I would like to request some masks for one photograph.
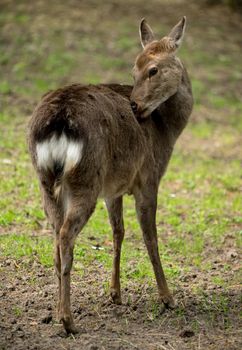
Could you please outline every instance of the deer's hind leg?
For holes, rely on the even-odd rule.
[[[82,229],[90,217],[95,208],[97,198],[97,194],[90,190],[81,188],[82,189],[69,192],[68,209],[66,210],[64,222],[60,230],[59,242],[60,250],[61,274],[61,289],[60,314],[60,318],[67,333],[76,333],[76,330],[70,308],[70,276],[73,260],[73,253],[75,240],[78,234]]]
[[[54,179],[49,178],[47,181],[45,177],[45,181],[41,182],[41,190],[44,209],[49,222],[52,226],[55,234],[55,239],[54,262],[56,275],[58,279],[58,290],[57,313],[57,318],[59,319],[60,306],[61,288],[61,272],[60,249],[60,230],[63,224],[64,218],[64,211],[61,202],[57,200],[54,194],[54,183],[55,183]]]
[[[124,236],[123,210],[122,201],[122,197],[114,199],[106,199],[106,205],[108,210],[110,222],[112,227],[113,233],[113,248],[114,252],[113,263],[112,276],[111,280],[110,293],[112,299],[115,304],[121,304],[120,276],[120,263],[121,249],[122,243]]]

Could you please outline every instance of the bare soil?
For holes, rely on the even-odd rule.
[[[52,269],[45,268],[37,262],[32,263],[22,260],[18,261],[9,259],[0,263],[2,272],[0,279],[2,285],[0,299],[1,318],[0,323],[0,349],[138,349],[224,349],[229,350],[240,349],[239,328],[239,306],[241,289],[237,286],[231,286],[231,290],[225,292],[221,287],[217,287],[207,282],[205,277],[195,269],[187,274],[180,277],[179,285],[175,286],[175,298],[180,306],[178,315],[177,310],[160,310],[158,304],[155,311],[153,304],[156,297],[156,286],[132,285],[132,280],[123,291],[123,305],[119,306],[113,305],[110,301],[104,286],[109,277],[103,270],[102,265],[90,266],[82,277],[74,272],[72,282],[72,301],[74,317],[80,333],[74,336],[67,337],[60,324],[56,320],[55,306],[56,302],[56,281]],[[229,255],[220,251],[215,255],[234,262],[234,269],[238,268],[238,257],[234,250],[230,248]],[[219,274],[220,267],[226,262],[219,258],[214,261],[211,274],[215,276]],[[192,288],[198,284],[204,289],[204,293],[199,296],[193,293]],[[225,298],[227,302],[225,311],[221,307],[221,302]],[[224,278],[232,278],[233,271],[229,271]],[[194,328],[194,320],[199,326],[199,331]]]

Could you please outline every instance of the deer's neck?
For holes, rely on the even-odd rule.
[[[191,113],[193,104],[193,100],[191,86],[189,78],[187,73],[185,69],[184,69],[182,78],[181,83],[176,94],[171,97],[165,102],[161,104],[153,114],[155,120],[157,121],[158,119],[162,120],[163,127],[165,127],[167,134],[168,132],[169,137],[174,143],[186,125],[189,117]]]

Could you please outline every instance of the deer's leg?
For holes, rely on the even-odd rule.
[[[56,275],[58,279],[58,292],[57,311],[57,318],[59,322],[60,320],[60,312],[61,294],[61,267],[60,248],[60,237],[59,233],[57,233],[55,239],[55,249],[54,262]]]
[[[169,290],[161,263],[158,248],[156,222],[157,196],[157,191],[153,189],[153,193],[149,188],[149,193],[148,195],[141,191],[135,194],[136,206],[136,210],[137,214],[143,234],[145,244],[147,248],[150,259],[153,266],[154,271],[157,283],[159,295],[162,301],[166,307],[174,308],[175,304],[172,295]]]
[[[59,236],[61,227],[63,224],[63,210],[60,203],[58,203],[46,186],[42,188],[42,193],[43,199],[44,209],[49,221],[51,224],[55,232],[55,247],[54,260],[55,270],[58,280],[58,291],[57,312],[57,318],[59,318],[60,309],[61,287],[61,268],[60,253],[60,249]]]
[[[124,236],[123,211],[122,202],[122,197],[111,200],[110,199],[106,200],[106,205],[108,210],[110,222],[112,227],[113,233],[113,251],[114,249],[113,265],[111,283],[110,290],[110,294],[114,303],[117,304],[121,304],[120,278],[120,263],[121,249],[122,243]]]
[[[65,218],[64,223],[60,231],[60,249],[61,271],[61,292],[60,315],[61,320],[65,329],[67,333],[76,333],[76,329],[74,325],[73,319],[70,308],[70,274],[72,266],[73,259],[73,255],[74,243],[77,235],[81,230],[88,220],[92,213],[95,207],[96,200],[91,200],[90,195],[86,195],[75,199],[73,203],[76,204],[70,204],[70,208],[69,208]]]

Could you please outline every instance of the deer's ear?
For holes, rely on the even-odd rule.
[[[184,35],[186,24],[186,18],[185,16],[176,24],[171,31],[168,36],[170,38],[174,41],[175,47],[178,49],[181,45]]]
[[[154,41],[154,36],[153,32],[151,28],[147,23],[145,19],[144,18],[141,20],[139,32],[140,34],[140,40],[143,48],[148,44],[153,41]]]

